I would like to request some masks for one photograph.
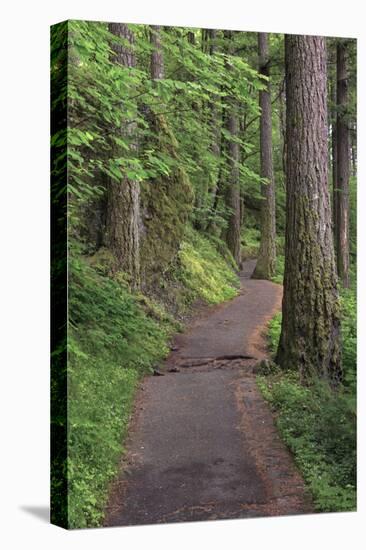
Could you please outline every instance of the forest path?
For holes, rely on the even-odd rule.
[[[145,378],[138,393],[127,441],[127,452],[123,460],[121,476],[113,485],[106,511],[105,525],[114,526],[230,518],[242,518],[306,513],[312,511],[311,503],[291,456],[280,439],[273,422],[273,416],[257,389],[252,369],[257,360],[266,357],[265,343],[261,334],[266,323],[281,307],[282,287],[268,281],[250,279],[256,260],[249,260],[243,265],[240,294],[232,300],[214,307],[207,307],[191,324],[186,333],[176,336],[172,352],[162,367],[165,375]]]

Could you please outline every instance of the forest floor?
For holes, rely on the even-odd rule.
[[[261,396],[257,387],[253,366],[267,355],[263,332],[267,323],[281,307],[282,287],[269,281],[250,279],[256,260],[247,260],[240,275],[241,289],[238,297],[217,306],[201,308],[184,333],[177,335],[172,345],[172,352],[160,368],[161,376],[145,377],[137,394],[119,479],[113,484],[107,507],[104,525],[114,526],[217,519],[257,517],[311,513],[313,508],[303,480],[295,466],[292,457],[282,442],[275,426],[273,414]]]

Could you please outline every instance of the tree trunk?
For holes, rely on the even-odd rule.
[[[337,251],[337,247],[338,209],[337,177],[337,143],[336,120],[337,117],[336,112],[337,94],[336,90],[337,90],[336,80],[335,77],[332,81],[331,91],[332,97],[333,111],[331,121],[332,119],[332,132],[331,136],[332,140],[332,175],[333,197],[333,230],[335,251]]]
[[[125,271],[130,275],[132,286],[137,287],[140,281],[140,187],[138,182],[131,180],[122,174],[121,181],[110,180],[108,188],[106,231],[107,235],[106,242],[115,257],[117,269]],[[136,65],[135,56],[132,47],[112,41],[113,61],[117,64],[130,68]],[[133,46],[134,40],[133,33],[126,24],[113,23],[109,25],[109,31],[118,37],[125,39]],[[136,136],[136,126],[133,122],[121,129],[121,133],[130,140],[132,151],[137,149]],[[119,152],[114,152],[118,156]]]
[[[270,85],[268,81],[266,89],[259,91],[259,104],[261,109],[260,126],[260,167],[261,177],[266,179],[267,183],[262,185],[262,194],[263,198],[261,212],[261,239],[259,253],[256,267],[253,274],[253,278],[262,279],[269,279],[274,275],[276,267],[276,245],[275,241],[276,235],[275,208],[275,186],[273,169],[272,146],[272,123],[271,100]],[[258,33],[259,67],[259,73],[269,78],[269,66],[268,33]]]
[[[211,196],[211,220],[208,225],[210,231],[214,229],[215,225],[215,217],[219,196],[220,172],[221,141],[222,110],[221,105],[217,104],[221,101],[219,96],[213,95],[211,105],[210,103],[211,113],[212,141],[212,152],[216,160],[216,171],[212,186],[210,190]],[[211,57],[218,50],[215,42],[217,38],[217,31],[214,29],[210,29],[206,31],[206,40],[208,37],[208,44],[207,48]]]
[[[228,138],[226,146],[228,159],[228,178],[225,185],[225,203],[229,211],[228,220],[228,225],[225,234],[227,245],[239,267],[241,261],[240,252],[240,206],[239,167],[240,154],[239,145],[236,140],[237,140],[239,133],[238,106],[235,100],[229,97],[226,101],[227,105],[225,116],[225,121],[226,129],[233,139]],[[225,37],[229,42],[228,52],[231,53],[232,49],[230,42],[232,39],[232,31],[225,31]],[[229,65],[226,70],[230,70]]]
[[[302,377],[317,374],[335,383],[341,378],[339,306],[332,234],[330,200],[327,181],[328,163],[326,82],[326,60],[325,41],[324,37],[285,35],[287,110],[286,120],[287,136],[287,207],[283,311],[281,335],[276,361],[285,369],[298,368]]]
[[[280,127],[282,142],[282,152],[281,157],[283,174],[286,175],[286,130],[285,113],[286,109],[285,104],[285,80],[280,84],[279,97],[279,111]]]
[[[154,80],[159,80],[164,78],[164,64],[162,47],[161,43],[160,34],[161,26],[150,26],[151,31],[150,34],[150,40],[152,48],[151,59],[151,78]]]
[[[350,143],[348,123],[347,119],[348,97],[347,41],[339,41],[337,45],[337,150],[337,223],[336,227],[337,237],[336,241],[337,249],[337,260],[338,274],[341,281],[345,287],[349,287],[349,186],[350,164]]]
[[[227,182],[225,195],[226,205],[230,211],[228,221],[228,225],[226,233],[226,241],[229,249],[239,267],[241,261],[240,254],[240,199],[239,176],[239,145],[234,141],[229,141],[228,146],[228,157],[229,181]],[[227,129],[233,138],[238,137],[239,129],[237,110],[236,106],[233,101],[229,108],[229,112],[227,118]]]
[[[142,183],[141,188],[142,215],[144,222],[141,240],[141,272],[142,286],[148,289],[157,288],[160,283],[161,276],[177,255],[192,206],[193,196],[191,185],[188,177],[178,160],[178,144],[164,114],[157,114],[148,109],[146,116],[150,130],[149,136],[144,144],[146,148],[168,156],[175,161],[171,168],[169,175],[161,174]],[[151,78],[155,82],[164,78],[164,55],[161,37],[161,27],[152,25],[150,33],[150,43],[152,47],[150,68]],[[158,111],[164,110],[160,104]]]

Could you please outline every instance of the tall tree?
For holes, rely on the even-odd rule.
[[[274,275],[276,266],[276,245],[275,241],[276,235],[275,206],[275,187],[273,167],[272,148],[272,118],[271,99],[270,82],[267,81],[266,88],[259,91],[259,104],[261,109],[260,126],[260,167],[261,177],[265,179],[266,183],[262,184],[262,196],[263,198],[261,212],[261,237],[259,253],[255,270],[252,278],[269,279]],[[270,73],[269,65],[270,65],[268,41],[268,33],[258,33],[259,72],[269,79]]]
[[[338,203],[337,180],[337,131],[336,133],[337,121],[336,107],[337,99],[337,89],[336,78],[334,75],[331,82],[331,104],[332,108],[331,119],[331,124],[332,132],[331,130],[332,160],[332,175],[333,197],[333,225],[334,243],[335,249],[337,252],[338,220]]]
[[[106,244],[111,250],[117,262],[117,268],[130,274],[132,286],[138,286],[140,278],[140,187],[139,182],[132,180],[121,172],[121,181],[111,179],[108,186],[106,232]],[[116,23],[109,23],[109,31],[119,39],[112,42],[113,58],[114,63],[128,69],[136,67],[136,62],[134,51],[134,37],[133,32],[126,24]],[[136,132],[136,124],[131,120],[120,129],[121,135],[129,142],[131,149],[137,149]],[[123,107],[123,100],[121,96],[121,110]],[[120,152],[114,151],[117,156]],[[124,40],[124,44],[120,39]]]
[[[239,170],[240,152],[238,140],[239,131],[238,108],[237,100],[230,97],[230,91],[226,102],[227,106],[224,114],[225,122],[225,127],[229,136],[226,140],[226,150],[228,166],[227,167],[227,179],[225,187],[225,204],[229,210],[228,221],[228,225],[225,234],[227,244],[237,264],[240,265],[240,223],[241,219],[240,212],[240,203]],[[229,55],[233,55],[233,31],[225,31],[224,35],[227,41],[227,47]],[[228,61],[226,65],[228,72],[230,69],[230,65]]]
[[[330,198],[328,188],[328,165],[326,75],[326,56],[325,41],[324,37],[286,35],[285,42],[287,110],[286,115],[287,145],[287,203],[283,310],[281,334],[276,360],[284,369],[298,368],[303,377],[315,373],[335,382],[341,377],[339,306],[331,224]]]
[[[339,277],[345,287],[349,287],[349,188],[350,166],[350,136],[347,117],[348,113],[348,68],[347,64],[348,48],[348,42],[345,40],[339,40],[337,44],[337,113],[336,136],[337,149],[336,156],[337,167],[336,172],[336,189],[337,199],[336,203],[337,209],[335,230],[337,235],[336,242],[337,264]]]
[[[144,143],[145,150],[144,154],[149,155],[153,150],[157,162],[162,164],[167,159],[171,164],[169,172],[161,173],[152,177],[141,185],[144,224],[141,240],[141,272],[142,286],[149,287],[154,286],[177,254],[184,232],[186,223],[192,207],[193,195],[190,181],[183,167],[178,161],[178,144],[167,118],[163,113],[165,105],[163,101],[158,107],[152,105],[146,110],[149,127],[148,137]],[[150,75],[158,94],[159,82],[165,78],[165,70],[163,44],[162,37],[163,31],[161,26],[150,26],[150,43],[151,47],[150,68]]]
[[[164,78],[164,63],[160,32],[161,34],[161,26],[150,26],[150,40],[152,48],[151,57],[151,78],[154,80],[160,80]]]

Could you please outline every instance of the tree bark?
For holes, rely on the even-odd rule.
[[[152,48],[151,59],[151,78],[154,80],[159,80],[164,78],[164,65],[163,54],[160,36],[161,26],[150,26],[150,40]]]
[[[221,105],[217,105],[220,101],[219,96],[214,95],[210,106],[211,110],[212,143],[211,149],[217,163],[216,177],[210,190],[211,196],[211,206],[212,218],[208,225],[210,231],[214,229],[215,225],[215,217],[219,196],[220,172],[221,142],[222,110]],[[214,29],[209,29],[205,31],[206,42],[208,42],[206,48],[211,56],[215,55],[217,48],[216,42],[217,36],[217,31]]]
[[[337,181],[337,142],[336,121],[337,117],[336,113],[337,93],[336,77],[332,81],[331,89],[333,110],[331,121],[332,121],[332,131],[331,135],[332,141],[332,176],[333,198],[333,230],[335,251],[337,251],[337,239],[338,217],[338,204]]]
[[[262,194],[263,198],[261,212],[261,239],[259,253],[256,267],[253,274],[253,278],[262,279],[269,279],[274,275],[276,267],[276,247],[275,194],[275,186],[273,169],[272,146],[272,117],[270,83],[268,81],[265,89],[259,91],[259,104],[261,109],[260,126],[260,169],[261,177],[266,179],[267,184],[262,184]],[[269,58],[268,37],[268,33],[258,33],[259,73],[269,78],[270,73],[269,66],[270,61]]]
[[[340,325],[339,306],[332,234],[330,200],[328,188],[328,163],[325,41],[324,37],[285,35],[287,110],[286,120],[287,138],[287,205],[284,290],[282,325],[277,361],[285,369],[298,369],[303,378],[316,373],[336,384],[341,378],[340,339]]]
[[[108,188],[106,229],[107,237],[106,241],[117,262],[116,266],[118,270],[122,270],[130,274],[132,287],[139,286],[140,280],[140,187],[138,182],[131,180],[121,173],[121,181],[110,180]],[[109,23],[109,31],[120,38],[124,38],[129,42],[128,46],[112,41],[113,59],[115,63],[127,68],[135,67],[136,63],[135,56],[133,49],[134,39],[133,33],[126,24]],[[130,140],[132,150],[137,150],[136,135],[136,125],[131,122],[121,129],[122,134]],[[123,108],[122,101],[121,97],[121,108]]]
[[[347,55],[347,41],[339,41],[337,45],[337,154],[337,219],[336,232],[337,234],[336,243],[338,275],[344,287],[349,287],[349,187],[350,165],[350,141],[347,117],[348,101],[348,78]]]
[[[225,203],[229,211],[228,220],[228,225],[225,234],[227,245],[239,267],[241,261],[240,252],[240,205],[239,166],[240,154],[239,145],[236,140],[237,140],[239,133],[238,106],[236,100],[229,97],[226,101],[228,106],[225,115],[225,126],[232,139],[228,139],[226,145],[228,160],[228,179],[225,186]],[[232,54],[232,47],[230,43],[232,39],[232,31],[225,31],[225,37],[228,41],[228,52]],[[229,65],[226,70],[230,70]]]

